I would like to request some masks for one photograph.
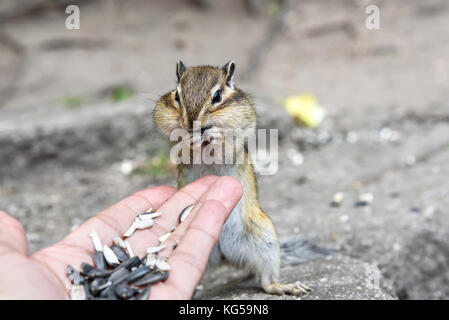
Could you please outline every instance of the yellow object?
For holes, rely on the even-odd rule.
[[[320,107],[317,101],[313,95],[309,94],[303,94],[301,95],[296,95],[288,96],[284,101],[284,106],[287,111],[296,121],[301,123],[309,127],[317,128],[322,122],[326,114],[325,108]]]

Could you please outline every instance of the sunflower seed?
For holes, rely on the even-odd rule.
[[[138,291],[137,289],[127,286],[129,285],[123,284],[122,285],[115,287],[115,293],[119,298],[124,299],[128,299],[134,296]]]
[[[110,271],[98,269],[92,269],[89,273],[87,277],[88,277],[88,279],[104,278],[110,275],[111,273]]]
[[[164,271],[164,272],[155,271],[157,272],[152,272],[148,274],[134,283],[134,285],[139,286],[147,285],[150,284],[166,280],[168,277],[168,272]]]
[[[67,265],[66,270],[66,274],[70,276],[70,275],[74,274],[77,270],[71,265]]]
[[[106,288],[112,284],[112,282],[105,280],[107,279],[101,278],[96,278],[91,282],[90,287],[91,291],[94,295],[98,295],[100,292],[102,290]]]
[[[172,232],[169,232],[159,237],[159,240],[161,243],[165,241],[170,237],[171,233]]]
[[[170,265],[165,261],[161,259],[157,259],[156,263],[156,267],[160,270],[165,271],[167,271],[171,269]]]
[[[374,198],[373,194],[369,193],[363,193],[361,194],[360,194],[356,203],[355,202],[355,206],[366,206],[372,203],[374,199]]]
[[[126,280],[127,280],[128,283],[131,283],[144,276],[150,272],[152,270],[147,266],[141,266],[141,267],[135,270],[130,273]]]
[[[117,246],[123,249],[127,249],[126,248],[124,241],[124,240],[119,237],[115,237],[113,240],[113,243]]]
[[[84,286],[80,285],[73,285],[71,289],[70,294],[72,300],[84,300],[86,299],[86,295],[85,291]]]
[[[147,285],[144,289],[140,291],[137,297],[137,300],[147,300],[149,296],[150,292],[151,285]]]
[[[103,270],[107,267],[106,266],[104,255],[102,251],[95,251],[93,257],[94,263],[97,269]]]
[[[115,268],[114,272],[115,272],[120,269],[125,268],[129,270],[130,270],[134,267],[136,267],[140,265],[142,263],[139,257],[135,256],[124,262],[117,267]]]
[[[344,198],[344,193],[340,192],[336,192],[338,193],[335,193],[330,204],[333,207],[339,207],[341,204]]]
[[[85,280],[84,279],[77,270],[76,273],[70,276],[69,275],[69,280],[70,280],[72,284],[79,285],[80,285],[84,284]]]
[[[149,253],[146,257],[146,261],[145,265],[151,268],[152,269],[154,269],[156,265],[157,257],[156,259],[156,254],[152,253]]]
[[[135,232],[136,228],[136,220],[124,234],[123,236],[125,237],[129,237]]]
[[[116,245],[113,245],[110,247],[111,249],[117,257],[119,261],[123,262],[128,260],[129,258],[125,251],[120,247]]]
[[[123,268],[113,271],[108,279],[108,281],[112,282],[113,285],[115,285],[125,280],[126,280],[130,273],[130,271],[126,268]]]
[[[186,219],[190,212],[193,208],[194,204],[192,204],[188,206],[182,210],[180,214],[178,220],[179,218],[179,223],[183,222]]]
[[[80,269],[80,273],[83,275],[87,276],[91,270],[95,269],[94,268],[93,266],[87,263],[83,262],[81,265]]]
[[[164,244],[159,245],[161,246],[151,247],[147,248],[146,252],[149,254],[156,253],[157,253],[166,247],[166,245]]]
[[[66,272],[71,283],[75,285],[79,285],[84,283],[84,279],[83,279],[78,271],[73,266],[69,265],[66,268]]]
[[[137,222],[136,221],[135,228],[138,229],[145,229],[151,227],[154,223],[153,219],[144,219],[146,220],[141,220]]]
[[[152,212],[147,212],[138,216],[141,220],[153,219],[160,216],[161,214],[162,216],[162,212],[158,212],[150,213]]]
[[[134,257],[134,254],[130,245],[128,241],[126,240],[124,240],[125,248],[125,249],[127,253],[130,258]]]
[[[103,251],[104,257],[106,262],[109,266],[114,267],[120,264],[120,263],[117,257],[110,247],[105,244],[103,247]]]
[[[165,247],[164,243],[156,247],[147,248],[148,254],[142,259],[134,255],[129,242],[120,238],[115,238],[113,246],[103,245],[100,250],[97,244],[101,244],[95,230],[89,234],[92,239],[95,249],[93,256],[94,266],[84,262],[81,265],[79,271],[71,265],[67,265],[66,270],[69,279],[73,284],[70,293],[72,299],[99,300],[117,300],[118,298],[129,300],[138,300],[147,299],[150,293],[150,284],[167,279],[170,266],[164,257],[157,258],[157,254]],[[153,223],[152,218],[145,219],[136,219],[136,225],[143,228]],[[165,241],[169,236],[171,232],[162,236],[160,240]],[[136,288],[139,286],[145,286],[145,288]],[[159,215],[161,213],[151,213]]]
[[[91,237],[93,245],[94,245],[95,251],[102,251],[102,244],[100,239],[96,231],[93,231],[89,233],[90,238]]]
[[[83,286],[84,288],[85,296],[86,298],[84,299],[89,300],[93,299],[93,296],[90,291],[90,284],[86,281]]]

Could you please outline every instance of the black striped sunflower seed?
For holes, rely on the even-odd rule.
[[[103,252],[101,251],[96,251],[93,256],[94,263],[97,269],[103,270],[106,269],[106,263]]]
[[[141,267],[135,270],[130,273],[126,280],[129,282],[133,282],[142,277],[148,274],[151,270],[149,267],[145,266],[141,266]]]
[[[148,274],[134,283],[137,286],[141,286],[149,284],[152,284],[157,282],[166,280],[168,277],[168,272],[164,271],[165,272],[156,271]]]
[[[140,291],[137,297],[137,300],[147,300],[148,298],[150,293],[151,285],[147,285],[144,289]]]
[[[114,253],[116,255],[120,262],[123,262],[129,260],[129,256],[127,254],[124,249],[116,245],[112,245],[110,248]]]

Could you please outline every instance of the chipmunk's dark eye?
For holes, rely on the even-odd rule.
[[[220,89],[218,90],[214,93],[214,95],[212,101],[213,104],[218,103],[222,100],[222,90]]]
[[[179,104],[180,100],[178,91],[176,91],[175,96],[175,102],[176,100]]]

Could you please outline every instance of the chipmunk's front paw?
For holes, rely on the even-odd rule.
[[[281,295],[285,294],[289,294],[297,296],[302,296],[308,294],[311,290],[312,289],[298,281],[297,282],[289,284],[273,283],[270,284],[263,289],[268,293]]]

